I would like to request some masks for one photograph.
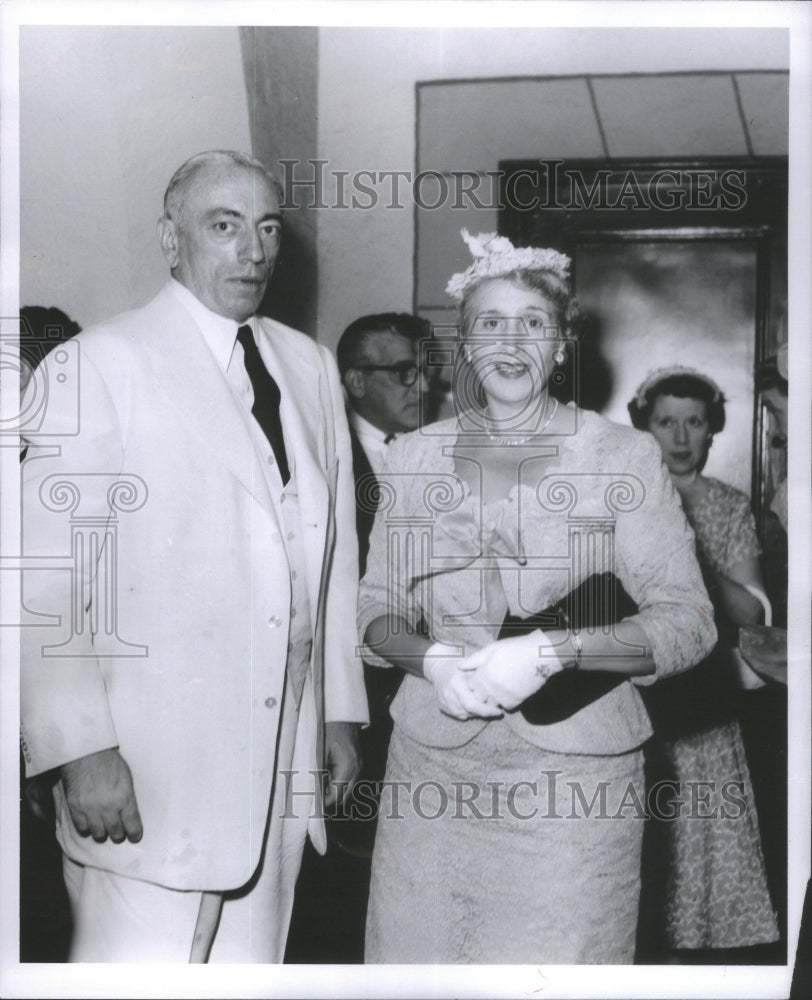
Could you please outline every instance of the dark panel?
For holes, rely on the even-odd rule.
[[[283,184],[291,178],[314,175],[306,161],[317,158],[318,94],[318,29],[314,27],[243,27],[240,32],[254,154],[272,169]],[[314,210],[307,207],[313,200],[313,189],[288,184],[284,215],[284,235],[281,255],[262,307],[263,313],[314,336],[316,331],[317,295],[316,221]],[[299,162],[302,166],[282,164],[286,160]]]

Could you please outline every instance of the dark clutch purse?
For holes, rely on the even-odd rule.
[[[594,630],[608,627],[637,612],[637,606],[614,574],[608,572],[591,576],[553,606],[526,618],[518,618],[507,614],[498,635],[499,639],[526,634],[536,629],[545,631],[563,628],[578,630]],[[551,724],[564,720],[625,681],[626,677],[593,671],[568,670],[553,675],[543,688],[520,705],[518,710],[530,724],[539,725]]]

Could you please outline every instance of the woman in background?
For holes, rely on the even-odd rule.
[[[648,758],[651,781],[676,781],[684,803],[678,817],[652,823],[652,869],[644,868],[644,930],[650,937],[645,949],[732,949],[773,942],[779,934],[769,895],[752,786],[737,714],[741,684],[761,683],[735,652],[738,626],[762,623],[770,614],[759,564],[760,548],[747,496],[722,481],[701,474],[715,435],[725,424],[724,396],[714,381],[699,372],[678,366],[656,371],[647,377],[628,406],[633,425],[655,437],[696,537],[696,551],[714,607],[720,640],[713,654],[691,673],[665,681],[646,691],[645,700],[656,731]],[[661,801],[667,817],[670,807]]]
[[[716,636],[689,529],[651,438],[571,406],[560,406],[549,394],[572,337],[568,258],[550,249],[518,248],[494,234],[473,238],[462,231],[475,260],[446,289],[460,303],[464,364],[454,381],[456,416],[391,443],[359,603],[359,626],[367,661],[408,671],[391,708],[394,724],[374,850],[365,961],[393,963],[629,963],[633,960],[639,896],[644,787],[642,747],[652,730],[636,686],[688,668],[710,652]],[[587,578],[611,566],[640,610],[608,630],[578,630],[556,614],[527,634],[499,638],[508,613],[523,620],[558,603]]]

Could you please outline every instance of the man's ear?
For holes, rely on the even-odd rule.
[[[353,399],[362,399],[365,395],[365,378],[363,373],[359,370],[350,368],[345,372],[344,383],[349,396]]]
[[[163,215],[158,221],[157,227],[160,244],[164,255],[171,270],[177,266],[179,254],[179,241],[177,227],[175,221]]]

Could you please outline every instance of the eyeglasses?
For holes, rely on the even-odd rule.
[[[387,371],[396,373],[402,386],[409,387],[413,385],[417,380],[419,373],[419,367],[412,362],[407,361],[388,365],[376,365],[370,364],[353,366],[359,371]]]

